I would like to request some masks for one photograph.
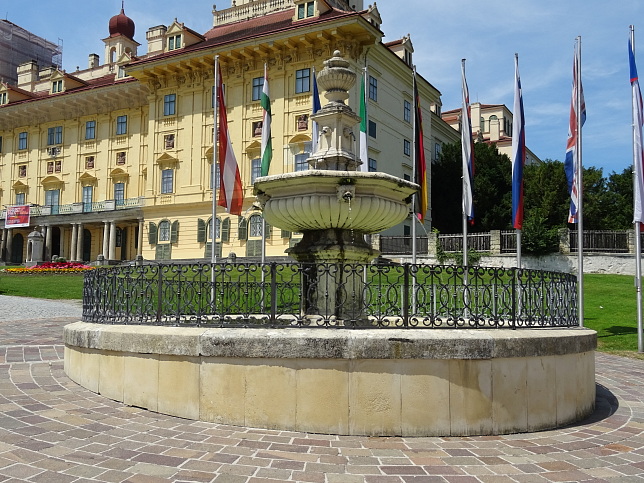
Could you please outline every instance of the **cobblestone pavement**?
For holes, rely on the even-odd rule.
[[[597,409],[591,418],[575,426],[554,431],[504,436],[457,438],[396,438],[352,437],[265,430],[191,421],[159,414],[114,402],[80,387],[65,376],[62,363],[61,327],[77,318],[60,318],[43,320],[0,321],[0,482],[83,482],[87,481],[149,483],[173,481],[180,482],[252,483],[291,481],[336,483],[513,482],[644,482],[644,361],[597,354]]]

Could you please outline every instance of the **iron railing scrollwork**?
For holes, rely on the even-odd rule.
[[[85,273],[83,301],[83,320],[97,323],[229,327],[317,327],[362,328],[513,328],[569,327],[578,325],[576,275],[533,270],[412,264],[377,264],[355,265],[280,263],[223,263],[150,264],[100,268]]]

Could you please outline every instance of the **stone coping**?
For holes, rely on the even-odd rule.
[[[134,353],[190,356],[295,359],[457,359],[466,360],[541,356],[571,354],[592,351],[596,348],[596,331],[584,328],[502,329],[372,329],[344,330],[321,328],[255,329],[231,328],[141,326],[137,325],[111,325],[81,322],[65,325],[63,337],[65,345],[81,348]]]

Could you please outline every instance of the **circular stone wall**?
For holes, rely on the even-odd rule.
[[[582,419],[593,411],[595,399],[594,356],[596,333],[588,329],[482,330],[460,329],[403,330],[265,329],[191,328],[109,325],[78,322],[64,327],[66,375],[87,389],[124,403],[175,416],[234,425],[320,433],[362,435],[445,436],[484,435],[534,431],[563,426]]]

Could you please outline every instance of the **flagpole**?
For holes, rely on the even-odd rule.
[[[630,42],[632,51],[628,54],[632,55],[631,64],[632,101],[633,105],[632,114],[633,160],[634,209],[635,239],[635,278],[637,313],[638,347],[638,353],[644,353],[644,344],[642,296],[641,244],[641,225],[642,219],[641,206],[643,193],[641,188],[642,184],[642,177],[644,176],[642,162],[642,120],[641,91],[639,91],[639,82],[634,72],[635,64],[634,56],[635,52],[634,31],[634,26],[630,25]]]
[[[416,67],[414,64],[412,72],[412,81],[413,83],[412,90],[414,94],[412,117],[412,144],[411,153],[413,153],[412,166],[412,180],[416,182],[417,171],[416,148],[416,111],[418,107],[415,93],[416,91],[414,87],[416,82]],[[416,198],[418,194],[412,194],[412,230],[411,234],[412,238],[412,264],[416,265],[417,259],[417,251],[416,240],[417,236],[416,229]]]
[[[521,236],[523,217],[523,169],[525,162],[525,150],[524,117],[522,95],[522,90],[519,73],[518,60],[518,53],[515,53],[515,76],[512,138],[512,221],[516,234],[516,260],[517,268],[521,270],[521,257],[522,253]]]
[[[582,155],[582,126],[581,113],[582,109],[581,102],[581,36],[577,36],[577,43],[576,82],[576,105],[575,110],[576,122],[575,124],[577,144],[575,152],[576,161],[577,177],[578,206],[577,210],[578,220],[577,234],[578,238],[577,242],[578,248],[578,314],[580,327],[584,327],[584,315],[583,262],[583,241],[584,237],[583,222],[583,178]]]
[[[463,150],[463,165],[462,182],[463,198],[462,223],[463,241],[462,239],[463,266],[467,267],[468,263],[467,230],[467,219],[466,194],[468,190],[467,186],[468,182],[466,176],[469,178],[469,172],[465,170],[469,162],[466,158],[466,154]],[[469,122],[465,122],[465,117],[468,116],[469,102],[469,95],[465,93],[465,63],[466,59],[462,59],[463,93],[463,102],[461,118],[462,149],[465,150],[465,135],[466,137],[465,129],[470,130],[467,134],[471,139],[471,130]],[[472,148],[470,140],[469,148]]]
[[[212,183],[212,188],[213,192],[212,197],[212,203],[211,234],[212,238],[211,245],[211,262],[213,266],[216,262],[216,216],[217,194],[217,189],[216,168],[219,161],[218,150],[218,140],[219,142],[217,115],[218,111],[219,83],[218,72],[219,74],[219,55],[215,55],[214,78],[214,83],[215,87],[214,98],[214,105],[213,118],[214,122],[213,145]],[[211,270],[212,277],[214,278],[214,265]]]

